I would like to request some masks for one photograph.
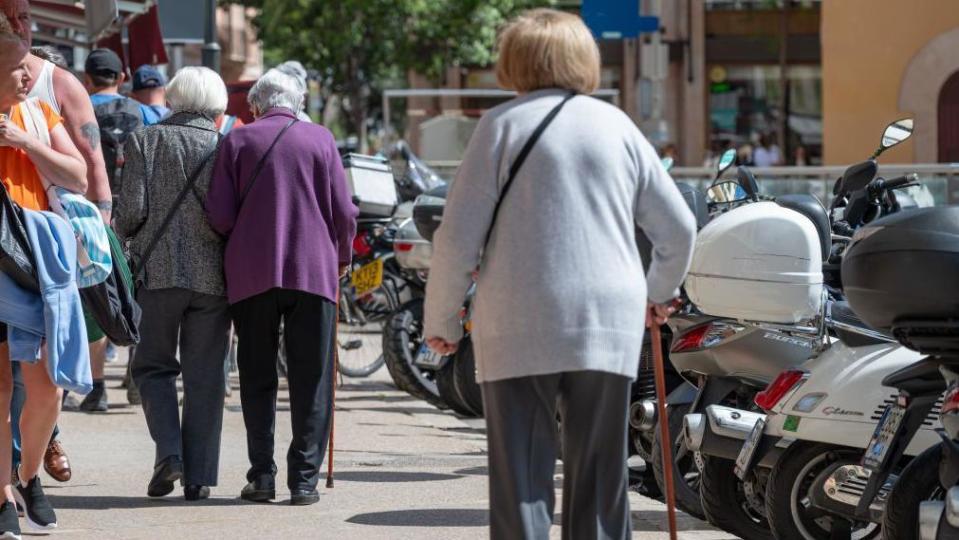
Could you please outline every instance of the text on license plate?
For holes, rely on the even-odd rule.
[[[383,261],[378,259],[359,268],[352,273],[351,282],[356,292],[356,296],[362,296],[378,288],[382,285],[383,277]]]
[[[891,403],[881,417],[866,449],[862,462],[863,466],[873,471],[880,469],[891,445],[894,441],[905,414],[905,408]]]
[[[417,366],[431,368],[435,368],[439,367],[443,360],[444,356],[432,350],[424,343],[420,348],[414,362]]]
[[[745,441],[735,462],[734,472],[739,479],[743,480],[746,476],[751,468],[753,459],[764,431],[766,421],[764,417],[759,417]]]

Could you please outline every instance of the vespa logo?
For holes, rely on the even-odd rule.
[[[812,349],[812,344],[810,341],[781,334],[770,332],[765,332],[762,338],[773,340],[795,346]]]
[[[858,416],[862,417],[865,416],[863,412],[846,410],[839,407],[834,407],[830,406],[822,409],[822,413],[827,416],[837,415],[844,416]]]

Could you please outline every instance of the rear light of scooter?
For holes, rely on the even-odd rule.
[[[353,253],[359,258],[364,258],[370,255],[373,250],[366,237],[366,235],[360,234],[354,237],[353,244]]]
[[[766,388],[755,396],[754,403],[765,411],[771,411],[779,401],[797,385],[805,377],[805,372],[798,370],[787,370],[780,373]]]
[[[403,253],[410,252],[414,249],[414,244],[408,242],[404,242],[396,241],[394,244],[394,251]]]
[[[720,342],[746,329],[744,327],[737,324],[720,321],[714,321],[689,329],[685,334],[678,335],[670,351],[676,354],[693,350],[707,348]]]
[[[943,398],[943,403],[941,409],[941,414],[947,414],[959,410],[959,385],[953,384],[947,391]]]

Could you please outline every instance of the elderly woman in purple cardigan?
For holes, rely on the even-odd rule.
[[[224,262],[228,299],[239,340],[238,359],[241,399],[251,465],[241,498],[261,503],[275,498],[274,424],[278,384],[276,365],[280,325],[282,321],[288,362],[293,438],[288,454],[288,484],[293,505],[313,504],[320,498],[316,490],[330,426],[334,336],[338,280],[350,261],[357,211],[352,201],[333,135],[322,126],[296,120],[304,98],[295,79],[273,69],[250,89],[249,100],[256,122],[234,130],[222,142],[207,200],[208,217],[213,227],[228,238]]]

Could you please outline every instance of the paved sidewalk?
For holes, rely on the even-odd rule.
[[[153,450],[140,407],[126,406],[125,393],[117,388],[125,365],[108,365],[111,408],[107,414],[64,413],[61,418],[62,440],[74,467],[73,481],[58,485],[43,477],[62,526],[52,537],[119,539],[255,538],[470,539],[486,539],[487,509],[485,440],[482,421],[462,420],[392,388],[385,368],[368,379],[349,380],[337,390],[336,431],[336,488],[321,490],[321,502],[311,507],[289,507],[287,492],[278,493],[280,500],[270,505],[252,505],[238,499],[246,468],[245,438],[237,390],[226,404],[219,483],[210,500],[187,504],[180,489],[160,501],[144,496],[153,465]],[[635,538],[666,538],[664,505],[632,493]],[[279,405],[277,447],[278,479],[285,478],[285,449],[289,442],[289,411],[284,384]],[[731,537],[691,517],[681,516],[682,539],[719,539]]]

